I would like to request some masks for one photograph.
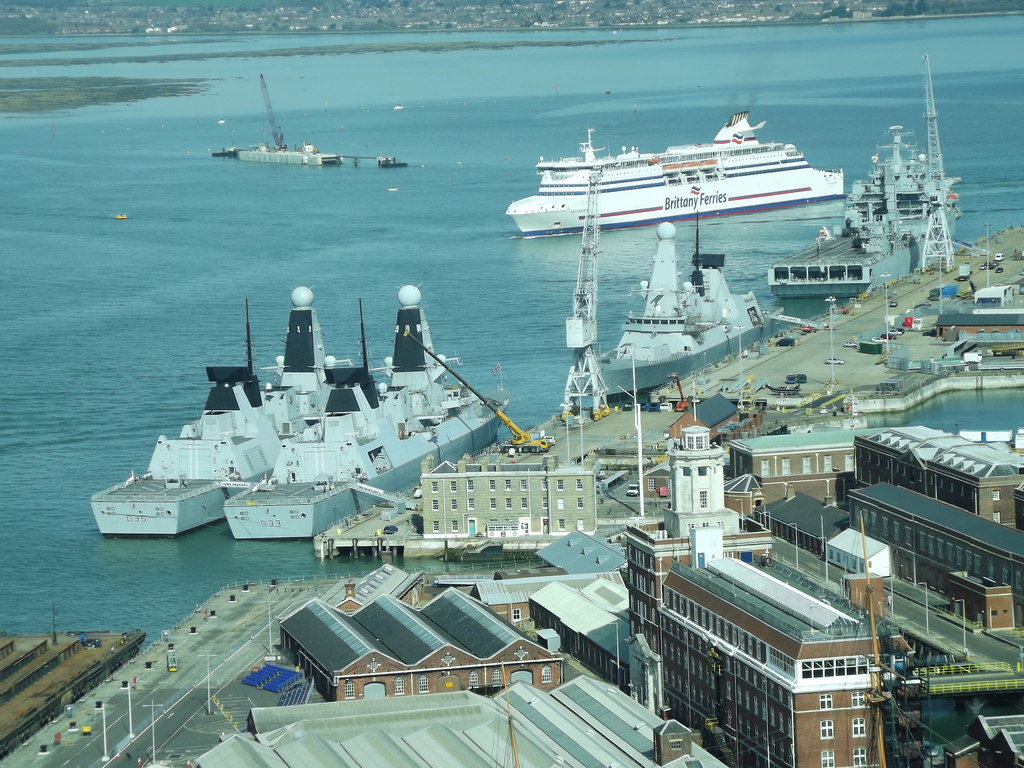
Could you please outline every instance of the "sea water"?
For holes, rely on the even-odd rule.
[[[89,505],[90,494],[145,469],[155,440],[199,416],[207,388],[203,366],[244,361],[244,301],[249,298],[257,365],[268,366],[281,351],[291,289],[311,285],[330,355],[359,357],[357,298],[363,301],[371,364],[378,364],[391,350],[397,290],[406,282],[420,285],[437,350],[462,362],[461,373],[482,390],[504,384],[514,398],[509,413],[520,425],[532,427],[560,409],[570,357],[564,342],[564,317],[571,312],[580,243],[576,237],[523,240],[503,212],[509,201],[535,192],[537,157],[572,154],[591,127],[598,147],[639,146],[643,152],[712,137],[733,112],[750,108],[752,122],[768,121],[760,137],[796,143],[817,168],[845,168],[848,182],[866,175],[870,157],[895,123],[907,126],[925,151],[922,55],[930,54],[947,173],[963,177],[958,238],[970,240],[1022,222],[1024,160],[1011,134],[1024,116],[1018,46],[1024,19],[1011,17],[843,25],[379,36],[139,38],[138,49],[100,51],[100,55],[196,54],[193,60],[0,67],[0,77],[110,76],[207,79],[203,94],[0,119],[3,362],[7,380],[0,390],[0,454],[3,476],[0,630],[47,631],[56,607],[58,629],[165,629],[223,584],[265,578],[366,571],[373,561],[318,563],[308,542],[234,542],[223,524],[171,540],[106,540],[97,533]],[[700,229],[703,248],[727,254],[727,275],[733,291],[754,290],[766,307],[775,305],[765,286],[769,263],[805,246],[824,223],[836,223],[841,205],[706,222]],[[598,273],[601,344],[614,345],[625,313],[641,306],[635,290],[649,269],[656,237],[650,228],[603,234]],[[281,167],[210,158],[210,149],[260,142],[270,135],[258,81],[265,74],[274,110],[288,142],[312,141],[327,153],[398,156],[409,168],[380,170],[372,159],[338,168]],[[351,42],[415,41],[528,42],[498,49],[303,56],[303,48]],[[952,409],[961,428],[1003,427],[1018,395],[983,393]],[[950,409],[945,398],[912,415],[921,424]],[[694,230],[680,226],[680,253],[688,253]],[[285,47],[297,55],[261,58],[256,52]],[[242,54],[234,58],[210,58],[205,52]]]

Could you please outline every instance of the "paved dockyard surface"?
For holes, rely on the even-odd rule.
[[[776,387],[784,384],[788,374],[805,374],[799,397],[774,396],[766,389],[749,392],[749,402],[764,401],[767,405],[762,430],[766,432],[785,426],[801,430],[809,425],[852,428],[864,426],[863,420],[843,410],[846,401],[875,394],[880,381],[900,379],[908,391],[938,379],[930,374],[897,371],[886,366],[883,355],[859,352],[859,344],[896,327],[906,332],[881,346],[893,355],[918,360],[941,357],[949,344],[923,332],[933,327],[939,312],[968,312],[975,307],[970,298],[927,299],[931,290],[942,285],[968,286],[954,280],[959,264],[970,263],[974,285],[1019,284],[1024,278],[1024,226],[993,234],[987,253],[984,239],[973,250],[959,249],[952,272],[940,274],[937,269],[893,281],[864,298],[837,300],[830,319],[828,301],[821,301],[821,314],[804,318],[818,329],[805,334],[798,323],[743,357],[734,356],[682,381],[683,393],[689,399],[705,399],[725,388],[732,399],[741,383],[765,382]],[[578,462],[581,455],[587,456],[587,464],[600,460],[603,469],[636,468],[636,435],[634,411],[616,408],[611,415],[597,421],[551,420],[534,428],[554,436],[558,443],[550,452],[566,463]],[[365,513],[347,525],[334,526],[327,535],[337,545],[357,540],[375,555],[399,548],[407,556],[436,556],[443,547],[442,540],[424,540],[412,529],[413,499],[409,511],[394,511],[390,519],[380,519],[380,508]],[[679,418],[680,413],[643,411],[640,415],[646,457],[655,459],[668,427]],[[605,528],[610,520],[626,522],[640,513],[635,500],[611,498],[601,502],[598,522]],[[667,382],[663,390],[640,399],[678,401],[679,389]],[[1024,382],[1024,372],[986,381],[985,386],[1008,386]],[[900,410],[919,401],[893,396],[887,397],[883,409]],[[980,267],[991,262],[997,253],[1002,253],[1001,273]],[[529,542],[514,542],[521,547],[535,549],[549,542],[531,536]],[[1024,313],[1024,299],[1018,289],[1014,304],[1006,309]],[[904,317],[921,318],[918,329],[904,329]],[[786,335],[794,339],[794,346],[776,346],[777,339]],[[314,554],[326,557],[322,542],[314,542]],[[397,526],[396,534],[384,534],[387,524]],[[844,361],[833,366],[825,362],[831,358]],[[528,454],[518,459],[525,462],[537,458]],[[488,546],[483,540],[475,548]],[[842,346],[847,341],[857,347]]]
[[[3,760],[4,768],[26,768],[30,766],[121,766],[149,764],[155,748],[157,763],[182,767],[216,744],[222,735],[245,730],[248,711],[255,706],[276,706],[279,695],[241,683],[241,679],[276,654],[274,649],[279,633],[278,619],[337,583],[337,579],[240,585],[220,590],[153,642],[89,694],[69,703],[68,711]],[[169,671],[168,657],[172,657],[176,671]],[[151,722],[154,713],[158,716],[155,730]]]

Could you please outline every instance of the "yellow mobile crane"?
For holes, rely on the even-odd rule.
[[[415,342],[433,359],[464,386],[498,417],[511,433],[511,439],[501,447],[510,447],[526,453],[540,453],[549,451],[554,442],[546,436],[536,437],[523,430],[510,419],[502,410],[497,407],[491,399],[484,396],[455,371],[449,364],[425,345],[407,329],[403,334]]]

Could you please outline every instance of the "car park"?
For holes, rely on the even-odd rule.
[[[828,358],[825,362],[825,364],[830,365],[845,365],[845,360],[838,358]]]

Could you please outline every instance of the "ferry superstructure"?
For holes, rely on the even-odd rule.
[[[953,187],[959,178],[945,177],[938,183],[933,177],[927,156],[903,140],[907,133],[901,125],[890,126],[891,142],[872,156],[870,174],[866,180],[854,182],[845,206],[843,225],[837,233],[826,227],[820,230],[813,245],[786,259],[773,264],[768,271],[769,286],[773,295],[785,298],[815,299],[855,297],[888,281],[898,279],[922,268],[922,258],[932,212],[938,206],[944,206],[949,237],[953,234],[956,219],[960,216]]]
[[[486,448],[497,440],[498,418],[465,387],[448,385],[447,374],[410,336],[433,349],[430,329],[420,304],[421,292],[409,284],[400,290],[393,356],[385,358],[383,371],[371,371],[364,354],[363,365],[327,367],[326,372],[330,390],[321,422],[285,444],[269,481],[231,498],[226,505],[226,516],[235,539],[306,539],[378,501],[365,490],[406,491],[419,482],[422,459],[429,454],[438,461],[455,460]]]
[[[328,391],[322,336],[308,287],[294,289],[284,354],[277,358],[278,383],[262,387],[253,369],[251,347],[247,366],[215,366],[206,368],[211,387],[200,418],[185,425],[177,438],[159,436],[146,472],[138,476],[133,470],[126,481],[94,494],[91,501],[96,524],[103,535],[122,537],[148,536],[169,537],[224,519],[224,499],[266,478],[273,470],[283,443],[319,422]]]
[[[644,299],[644,308],[641,314],[630,314],[625,322],[621,339],[615,348],[600,359],[603,376],[610,392],[633,390],[634,376],[637,392],[664,386],[672,373],[684,376],[734,354],[740,354],[745,347],[764,338],[768,332],[768,319],[763,315],[753,292],[742,295],[732,294],[723,275],[725,257],[721,254],[701,253],[698,237],[692,261],[692,270],[687,278],[680,279],[675,247],[676,225],[665,221],[657,227],[658,242],[650,278],[640,283],[640,294]]]
[[[536,167],[541,179],[537,194],[511,203],[506,211],[525,237],[582,233],[590,177],[599,172],[599,223],[602,230],[635,227],[702,217],[743,214],[840,199],[844,189],[843,170],[819,170],[811,167],[804,155],[793,144],[777,142],[760,143],[755,132],[765,124],[750,125],[748,111],[735,113],[715,137],[714,142],[671,146],[659,154],[640,152],[637,147],[623,148],[619,154],[599,156],[593,145],[593,130],[588,131],[587,140],[580,143],[581,155],[553,160],[540,159]]]

